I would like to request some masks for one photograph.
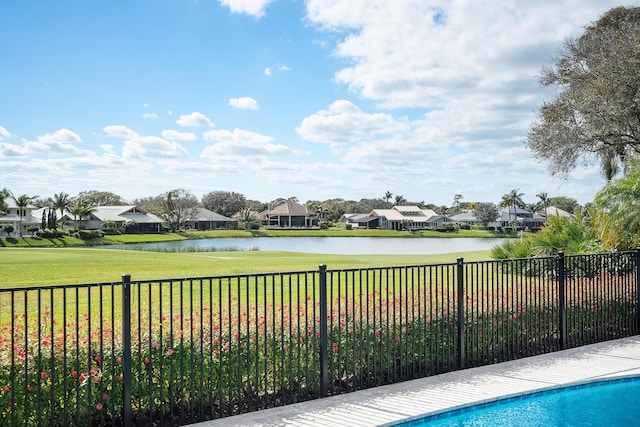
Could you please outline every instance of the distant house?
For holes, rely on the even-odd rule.
[[[463,225],[472,226],[485,225],[478,220],[472,211],[466,211],[455,215],[451,216],[451,221],[455,223]]]
[[[190,227],[191,229],[203,231],[205,230],[228,229],[233,229],[237,228],[238,220],[236,219],[229,218],[220,214],[204,208],[198,208],[196,214],[192,220],[186,222],[186,226]]]
[[[553,216],[561,217],[565,217],[569,218],[574,216],[574,215],[566,211],[561,209],[554,206],[550,206],[546,208],[545,208],[543,212],[546,218],[549,218]]]
[[[281,204],[271,209],[264,211],[259,214],[259,218],[262,226],[268,227],[285,228],[311,228],[318,225],[318,218],[316,212],[309,210],[306,206],[293,202],[289,201]]]
[[[444,226],[451,221],[447,216],[439,215],[430,209],[422,209],[417,206],[395,206],[390,209],[376,209],[372,210],[369,216],[377,218],[376,227],[394,230],[410,230],[433,229]]]
[[[349,224],[354,228],[363,228],[367,229],[372,228],[376,228],[378,221],[378,217],[369,214],[357,213],[348,213],[341,216],[339,221],[344,223]]]
[[[535,214],[525,209],[512,206],[508,207],[503,207],[499,212],[499,217],[497,221],[502,228],[514,226],[519,229],[524,229],[541,228],[546,223],[546,217]]]
[[[497,218],[493,221],[487,224],[487,228],[494,229],[508,228],[514,226],[519,229],[536,229],[542,227],[546,223],[547,217],[533,213],[524,209],[512,206],[513,207],[504,207],[499,210]],[[484,225],[477,219],[472,211],[468,211],[452,216],[451,220],[459,224],[463,224],[471,226]]]
[[[6,226],[11,226],[14,231],[8,234],[16,236],[20,234],[21,229],[23,233],[28,227],[34,225],[40,225],[41,221],[41,217],[37,214],[35,206],[29,205],[24,208],[19,208],[13,200],[8,199],[6,200],[8,208],[4,214],[0,215],[0,234]]]
[[[128,232],[151,233],[158,233],[163,231],[163,220],[159,217],[146,211],[139,207],[131,205],[127,206],[98,206],[88,215],[78,219],[78,226],[86,229],[101,230],[109,228],[113,228],[124,229]],[[76,228],[76,222],[71,214],[66,213],[63,217],[63,228]]]

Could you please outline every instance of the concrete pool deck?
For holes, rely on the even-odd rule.
[[[262,426],[297,426],[301,427],[324,426],[385,426],[443,412],[452,409],[489,401],[502,397],[509,397],[570,384],[577,384],[595,380],[640,375],[640,336],[631,337],[493,365],[463,370],[405,382],[250,413],[196,424],[197,427]]]

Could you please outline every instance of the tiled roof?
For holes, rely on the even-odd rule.
[[[287,215],[306,216],[310,216],[315,215],[315,212],[311,211],[305,206],[291,201],[286,201],[288,202],[283,203],[268,211],[267,212],[268,215]]]

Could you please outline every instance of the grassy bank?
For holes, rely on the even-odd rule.
[[[166,241],[189,240],[212,238],[280,237],[388,237],[419,238],[423,237],[440,238],[468,237],[473,238],[493,238],[510,237],[505,233],[501,233],[484,230],[458,230],[453,232],[419,231],[412,232],[385,230],[347,230],[336,228],[325,230],[228,230],[196,231],[181,233],[143,234],[128,234],[108,236],[99,239],[83,240],[69,236],[57,238],[50,238],[36,239],[27,237],[19,238],[0,238],[0,247],[84,247],[100,245],[161,242]]]
[[[83,248],[64,248],[60,249],[36,248],[5,248],[0,251],[0,287],[27,286],[54,284],[87,283],[120,280],[122,274],[131,274],[134,280],[255,273],[287,271],[316,270],[319,264],[326,264],[332,269],[364,267],[454,262],[461,255],[466,260],[479,260],[490,259],[490,251],[478,251],[453,254],[427,255],[331,255],[285,252],[257,252],[245,251],[223,252],[166,253]]]

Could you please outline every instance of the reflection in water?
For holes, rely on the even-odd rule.
[[[120,249],[157,250],[178,251],[192,248],[204,250],[205,248],[218,251],[233,250],[247,251],[251,250],[270,251],[284,251],[308,253],[331,254],[437,254],[483,250],[488,250],[502,243],[505,239],[481,238],[383,238],[361,237],[270,237],[266,238],[220,238],[152,243],[125,245],[110,245],[103,248]]]

